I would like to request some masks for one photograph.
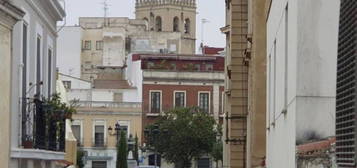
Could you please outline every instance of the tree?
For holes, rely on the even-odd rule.
[[[221,140],[217,140],[215,144],[214,143],[213,148],[211,152],[211,155],[213,159],[216,163],[216,168],[218,168],[219,161],[222,161],[223,159],[223,144]]]
[[[137,163],[138,166],[139,164],[139,160],[138,145],[138,139],[137,134],[135,137],[135,141],[133,155],[135,156],[133,156]]]
[[[216,137],[217,133],[214,128],[215,126],[215,121],[213,117],[197,108],[176,108],[165,113],[154,125],[158,125],[161,133],[157,135],[149,135],[148,139],[149,141],[149,145],[155,147],[159,153],[164,159],[170,163],[174,163],[176,167],[184,168],[191,167],[191,163],[192,159],[198,159],[203,155],[208,154],[212,151],[213,145],[216,141]],[[152,124],[147,127],[154,127]],[[162,132],[168,132],[165,134]]]
[[[84,155],[85,155],[83,151],[79,149],[77,149],[77,164],[78,168],[84,168],[84,164],[83,161]]]
[[[126,133],[124,131],[120,131],[120,138],[119,143],[117,147],[117,157],[116,168],[126,168],[128,167],[127,162],[127,157],[128,153],[127,146]]]

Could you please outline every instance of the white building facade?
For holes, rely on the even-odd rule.
[[[25,12],[23,19],[14,26],[13,33],[13,52],[11,76],[12,76],[11,87],[11,151],[10,155],[11,159],[10,167],[15,168],[19,167],[34,168],[56,167],[58,160],[64,160],[64,152],[56,149],[51,149],[37,146],[39,141],[38,134],[34,132],[36,123],[38,124],[34,116],[37,111],[33,105],[35,99],[42,100],[51,96],[56,91],[56,41],[57,35],[56,24],[66,15],[60,3],[56,0],[51,1],[29,0],[10,0],[10,2]]]
[[[286,0],[282,1],[272,1],[267,20],[267,129],[267,167],[272,168],[291,168],[296,166],[296,145],[302,143],[332,136],[335,134],[335,112],[336,72],[338,33],[339,7],[339,1],[333,0]]]

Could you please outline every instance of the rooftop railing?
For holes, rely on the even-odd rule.
[[[79,101],[78,104],[79,107],[86,107],[93,108],[91,107],[102,108],[141,108],[141,103],[137,102],[119,102],[101,101]]]

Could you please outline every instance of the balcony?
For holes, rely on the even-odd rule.
[[[94,107],[99,108],[141,108],[141,103],[133,102],[118,102],[100,101],[79,101],[78,103],[79,107],[85,107],[90,108]]]
[[[24,98],[21,103],[23,108],[22,111],[22,138],[21,136],[23,148],[28,149],[36,149],[52,151],[57,152],[63,152],[65,148],[65,125],[66,115],[64,110],[58,110],[52,105],[36,98]]]

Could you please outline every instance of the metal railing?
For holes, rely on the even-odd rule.
[[[112,108],[141,108],[141,103],[135,102],[118,102],[100,101],[79,101],[78,103],[79,107],[95,107]]]
[[[54,111],[53,107],[36,98],[23,98],[21,102],[23,108],[22,119],[22,144],[24,148],[31,149],[38,149],[54,151],[64,151],[65,145],[65,122],[64,111]]]

